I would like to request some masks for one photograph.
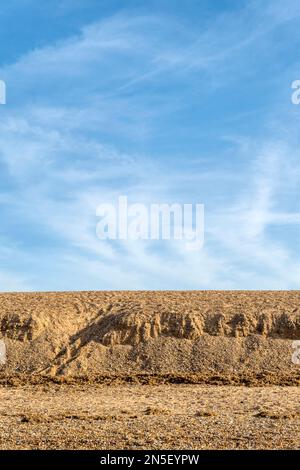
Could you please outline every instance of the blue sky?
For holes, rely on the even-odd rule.
[[[177,0],[51,0],[47,2],[11,0],[0,7],[0,78],[7,84],[7,104],[0,108],[0,290],[179,289],[298,289],[300,285],[299,224],[300,168],[300,107],[291,103],[291,83],[300,77],[300,3],[296,0],[247,0]],[[100,203],[114,201],[121,193],[134,202],[204,203],[205,207],[205,242],[202,251],[190,252],[172,241],[99,241],[96,236],[96,208]]]

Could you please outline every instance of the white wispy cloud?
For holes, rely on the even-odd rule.
[[[295,148],[290,140],[291,136],[276,125],[277,138],[237,135],[231,144],[236,160],[245,162],[236,171],[221,160],[228,158],[225,150],[219,146],[219,160],[199,145],[193,167],[190,161],[174,162],[156,145],[153,151],[147,143],[168,131],[175,142],[180,125],[172,132],[171,120],[175,115],[179,120],[187,105],[185,88],[191,87],[191,114],[196,90],[201,97],[232,81],[237,82],[250,72],[245,66],[251,52],[258,50],[257,56],[250,60],[252,66],[259,57],[259,45],[267,43],[276,29],[296,20],[300,14],[298,4],[289,0],[289,8],[283,9],[278,2],[266,2],[264,9],[259,2],[250,2],[246,9],[220,16],[202,30],[188,28],[173,19],[151,15],[138,16],[120,15],[83,27],[76,35],[49,46],[27,53],[16,62],[0,69],[10,88],[15,90],[16,102],[7,107],[0,121],[0,160],[3,183],[0,194],[0,207],[4,213],[1,231],[20,244],[14,249],[4,240],[2,249],[7,259],[22,257],[20,272],[10,269],[0,274],[0,282],[9,289],[24,289],[38,286],[42,264],[49,267],[49,277],[58,272],[57,280],[49,278],[49,286],[59,288],[153,288],[279,288],[296,286],[300,270],[300,262],[286,240],[274,237],[269,232],[271,227],[299,223],[299,212],[283,200],[284,188],[289,187],[289,201],[293,199],[300,174]],[[96,206],[102,202],[115,202],[119,194],[127,194],[131,200],[146,203],[172,201],[176,196],[176,202],[203,202],[206,206],[206,233],[204,249],[196,253],[189,253],[179,243],[155,244],[144,242],[100,242],[96,237]],[[262,117],[266,130],[275,113],[282,112],[275,108]],[[166,91],[172,77],[176,91],[170,100]],[[211,138],[224,139],[223,130],[214,129]],[[32,235],[23,236],[16,226],[16,220]],[[44,246],[44,250],[35,246],[35,241]],[[205,120],[203,115],[198,132]]]

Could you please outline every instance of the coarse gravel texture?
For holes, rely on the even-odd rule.
[[[294,340],[300,340],[300,291],[187,291],[103,292],[24,293],[0,294],[0,338],[6,349],[6,362],[0,365],[0,449],[299,449],[300,445],[300,366],[295,360]]]
[[[86,385],[58,385],[53,384],[41,386],[4,387],[0,388],[0,449],[201,449],[300,449],[300,404],[298,387],[281,387],[275,386],[261,387],[196,385],[114,385],[108,386]]]

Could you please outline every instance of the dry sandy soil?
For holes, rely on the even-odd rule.
[[[0,409],[0,448],[5,449],[136,449],[247,449],[267,448],[280,449],[295,449],[300,447],[300,414],[299,391],[296,387],[259,387],[192,385],[114,385],[110,386],[84,385],[52,385],[42,386],[28,386],[2,389]]]
[[[154,449],[236,449],[263,448],[300,449],[300,366],[292,362],[292,342],[300,337],[300,292],[237,292],[156,292],[90,292],[18,294],[0,294],[0,338],[7,347],[7,362],[0,367],[0,449],[20,448],[127,449],[149,448]]]

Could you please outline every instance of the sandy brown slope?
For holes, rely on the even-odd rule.
[[[292,363],[292,341],[300,338],[300,291],[272,292],[220,291],[156,292],[89,292],[0,294],[0,334],[7,347],[7,364],[0,367],[0,372],[6,379],[20,373],[32,379],[40,376],[73,378],[85,376],[90,379],[110,375],[129,377],[138,374],[147,374],[153,377],[185,377],[212,377],[241,377],[277,383],[300,383],[300,367]]]

